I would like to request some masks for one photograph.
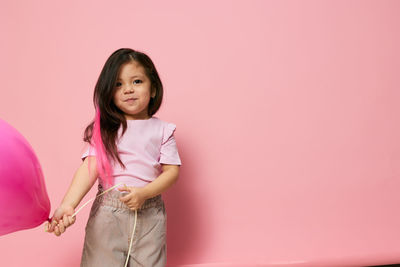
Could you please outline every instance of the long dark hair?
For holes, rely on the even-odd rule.
[[[93,98],[93,102],[96,110],[95,117],[90,124],[85,128],[83,140],[96,148],[96,156],[97,168],[104,182],[111,184],[111,180],[112,172],[110,168],[110,159],[114,162],[118,161],[121,166],[126,169],[119,156],[116,143],[119,128],[122,123],[122,136],[127,128],[127,123],[123,112],[114,104],[113,97],[117,89],[115,86],[121,66],[122,65],[133,61],[138,63],[145,69],[145,73],[151,82],[151,91],[156,93],[154,98],[150,98],[148,109],[148,115],[150,117],[158,111],[161,105],[163,97],[163,86],[157,71],[152,61],[149,56],[142,52],[128,48],[120,48],[111,54],[105,63],[95,86]]]

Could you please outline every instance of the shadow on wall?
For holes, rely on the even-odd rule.
[[[210,263],[206,264],[200,264],[180,265],[167,265],[167,267],[258,267],[265,266],[263,267],[284,266],[291,266],[291,264],[282,264],[276,265],[272,264],[246,264],[228,263]],[[364,266],[365,267],[400,267],[400,264],[393,264],[389,265],[376,265]],[[362,267],[364,267],[363,266],[359,266]]]
[[[185,152],[182,148],[179,152],[182,160],[182,167],[181,167],[178,181],[162,195],[166,205],[167,215],[167,264],[174,262],[193,262],[193,259],[202,258],[203,249],[198,249],[198,242],[207,247],[208,241],[206,240],[208,236],[201,232],[206,224],[206,219],[203,215],[199,213],[201,203],[199,201],[202,197],[195,194],[199,192],[196,188],[195,182],[189,178],[197,176],[194,174],[199,173],[196,165],[190,161],[190,157],[186,157]],[[183,148],[185,141],[180,140]],[[190,153],[196,153],[194,150]]]
[[[384,265],[380,265],[366,266],[369,267],[400,267],[400,263],[396,264]]]

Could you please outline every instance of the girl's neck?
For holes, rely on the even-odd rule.
[[[153,118],[148,116],[146,117],[139,117],[135,118],[131,116],[125,116],[125,117],[127,121],[130,120],[147,120]]]

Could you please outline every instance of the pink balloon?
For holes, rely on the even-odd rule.
[[[15,129],[4,121],[0,119],[0,235],[3,235],[20,230],[32,228],[41,225],[44,221],[49,220],[50,206],[50,202],[48,197],[40,164],[32,148],[23,136]]]

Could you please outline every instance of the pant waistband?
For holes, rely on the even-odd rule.
[[[106,193],[102,195],[99,195],[104,192],[103,188],[99,183],[98,187],[98,191],[96,195],[96,199],[94,201],[95,203],[100,205],[114,207],[114,208],[130,210],[130,209],[124,202],[120,201],[120,199],[119,198],[127,194],[126,192],[122,192],[114,190],[111,190]],[[139,209],[140,210],[146,209],[152,207],[160,206],[164,204],[161,194],[158,195],[152,198],[146,199],[144,203]]]

